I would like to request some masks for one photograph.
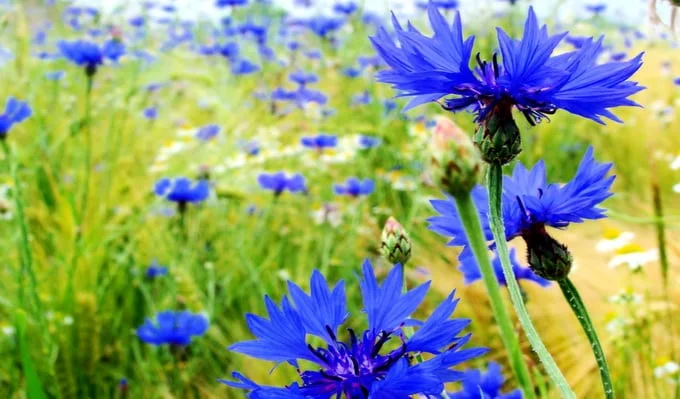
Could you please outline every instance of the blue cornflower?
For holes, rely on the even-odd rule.
[[[596,4],[590,4],[585,6],[586,10],[596,15],[603,13],[607,8],[607,5],[603,3],[598,3]]]
[[[501,28],[497,29],[501,60],[495,54],[490,62],[484,61],[477,55],[477,68],[473,72],[469,67],[473,47],[474,37],[463,39],[460,15],[456,15],[453,25],[449,25],[432,3],[427,9],[434,36],[426,37],[411,25],[405,31],[394,16],[393,20],[399,47],[383,27],[371,40],[378,53],[391,68],[377,74],[379,81],[390,83],[404,96],[413,97],[406,109],[425,103],[440,100],[445,109],[453,111],[469,110],[475,114],[478,122],[488,121],[494,114],[504,118],[511,117],[512,107],[516,108],[533,124],[561,109],[601,123],[603,117],[621,122],[609,109],[621,106],[636,106],[628,97],[644,88],[628,79],[640,68],[642,53],[628,62],[613,62],[597,65],[597,57],[603,45],[603,38],[586,40],[580,49],[562,54],[551,55],[567,33],[549,36],[546,26],[540,27],[534,11],[530,8],[522,40],[513,40]]]
[[[345,3],[337,2],[335,3],[333,7],[333,11],[339,14],[345,15],[348,16],[354,13],[358,8],[358,7],[357,3],[350,1]]]
[[[54,81],[58,81],[62,79],[65,75],[65,71],[53,71],[51,72],[46,72],[44,76],[48,80]]]
[[[480,370],[473,370],[465,371],[462,383],[462,389],[454,393],[448,393],[449,399],[522,399],[522,394],[521,390],[516,390],[503,394],[501,390],[504,383],[505,379],[502,373],[502,368],[497,362],[489,362],[487,370],[485,374]]]
[[[473,255],[471,250],[465,249],[459,256],[460,265],[459,269],[463,275],[465,284],[470,284],[482,278],[481,272],[476,260]],[[550,285],[550,281],[542,278],[537,275],[528,267],[521,266],[516,255],[516,249],[512,248],[509,255],[514,274],[517,280],[523,280],[532,281],[543,287]],[[492,266],[497,280],[500,284],[506,286],[507,284],[502,268],[500,259],[494,251],[495,256],[492,262]]]
[[[314,149],[320,151],[330,148],[336,147],[338,144],[338,138],[334,135],[321,134],[316,136],[306,137],[301,138],[301,143],[304,147]]]
[[[355,67],[349,66],[351,67],[347,67],[342,70],[343,75],[344,75],[350,78],[356,78],[360,76],[362,72],[361,69]]]
[[[160,265],[157,261],[154,260],[148,268],[146,269],[145,276],[150,279],[153,279],[160,276],[165,276],[168,272],[168,268],[165,266]]]
[[[207,199],[210,193],[210,186],[207,180],[200,180],[194,183],[190,179],[183,177],[172,179],[164,178],[155,183],[154,190],[155,194],[173,202],[177,202],[180,206],[184,206],[188,203],[196,203],[201,202]]]
[[[149,120],[153,120],[157,118],[158,114],[158,107],[156,106],[152,106],[148,107],[143,110],[143,117]]]
[[[303,71],[299,70],[294,72],[289,75],[289,79],[294,82],[301,86],[318,82],[318,76],[313,73],[306,73]]]
[[[193,336],[201,336],[205,334],[209,327],[209,323],[207,318],[200,314],[196,314],[186,311],[174,311],[168,310],[157,313],[155,317],[155,322],[149,319],[137,329],[137,335],[143,342],[154,345],[179,345],[184,346],[190,344]]]
[[[345,23],[345,20],[341,18],[335,18],[323,16],[317,16],[311,18],[305,22],[306,27],[318,36],[322,38],[326,38],[332,33],[342,28]]]
[[[229,7],[242,6],[247,5],[248,1],[249,0],[216,0],[215,2],[215,6],[220,8],[225,7]]]
[[[125,48],[121,41],[110,41],[101,46],[94,42],[82,40],[70,41],[61,40],[57,45],[61,55],[69,61],[85,69],[86,73],[90,76],[94,75],[98,67],[104,63],[105,59],[109,59],[116,62],[125,51]]]
[[[334,185],[334,193],[337,195],[345,195],[353,197],[358,197],[364,195],[368,195],[372,193],[375,188],[375,184],[373,180],[369,179],[361,180],[355,177],[352,177],[347,179],[344,185],[338,184]]]
[[[13,97],[9,97],[6,102],[4,113],[0,114],[0,140],[5,138],[14,124],[20,123],[32,115],[32,111],[28,104]]]
[[[441,9],[449,10],[458,8],[459,4],[458,0],[431,0],[427,1],[421,1],[417,2],[417,7],[423,9],[427,9],[431,5]]]
[[[571,223],[579,223],[589,219],[593,220],[606,217],[605,210],[598,206],[613,194],[610,190],[616,176],[607,176],[613,164],[597,162],[594,158],[592,147],[589,147],[580,163],[573,179],[564,185],[547,183],[546,170],[542,160],[528,171],[521,163],[516,165],[512,175],[504,177],[503,185],[502,202],[506,239],[510,240],[521,236],[531,250],[536,241],[547,237],[546,226],[557,228],[565,228]],[[445,200],[431,200],[432,206],[440,215],[428,219],[430,229],[444,236],[452,238],[449,245],[466,247],[462,253],[468,252],[465,231],[452,198]],[[472,191],[472,197],[480,214],[484,235],[489,242],[493,239],[489,221],[488,194],[485,187],[477,186]]]
[[[380,137],[376,137],[363,135],[360,135],[358,139],[359,146],[363,149],[368,149],[376,147],[380,145],[381,141],[382,141]]]
[[[363,278],[360,284],[364,308],[368,321],[368,328],[361,334],[347,327],[348,340],[340,340],[339,329],[349,317],[343,281],[330,288],[322,273],[316,271],[311,275],[309,295],[293,282],[288,283],[290,299],[285,296],[280,307],[267,296],[265,301],[269,319],[251,314],[245,315],[248,325],[256,339],[233,344],[229,349],[252,357],[278,363],[289,363],[297,367],[300,380],[284,387],[261,386],[238,373],[233,373],[234,381],[223,381],[225,384],[250,391],[249,398],[299,398],[303,399],[341,397],[360,399],[407,399],[416,394],[440,395],[446,383],[459,380],[463,374],[450,368],[486,352],[484,348],[460,349],[469,340],[470,335],[458,336],[471,321],[464,319],[450,319],[458,302],[452,292],[425,321],[415,320],[410,317],[423,301],[429,288],[429,282],[408,291],[403,291],[403,266],[397,265],[391,269],[382,285],[378,283],[372,266],[368,260],[363,263]],[[428,353],[434,355],[420,364],[413,361],[415,354]],[[406,325],[417,326],[415,333],[408,338],[404,330]],[[301,369],[299,361],[315,363],[312,369],[306,370]],[[313,336],[315,344],[307,342]]]
[[[363,91],[363,92],[356,94],[352,97],[352,105],[364,105],[368,104],[372,101],[372,97],[368,90]]]
[[[213,124],[209,124],[198,128],[195,134],[196,138],[202,141],[208,141],[216,137],[219,133],[221,129],[219,125]]]
[[[305,192],[306,190],[306,183],[304,177],[300,174],[296,174],[288,176],[283,172],[280,172],[272,174],[263,173],[258,176],[258,184],[264,189],[273,191],[276,196],[281,195],[284,191],[288,191],[292,193]]]
[[[244,75],[251,74],[260,70],[260,67],[252,62],[246,59],[240,59],[233,62],[231,66],[231,70],[232,74],[237,75]]]

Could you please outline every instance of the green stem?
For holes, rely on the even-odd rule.
[[[502,164],[491,164],[488,173],[488,183],[490,214],[490,224],[510,296],[512,302],[521,325],[533,349],[544,366],[548,374],[561,393],[562,397],[572,399],[576,398],[568,383],[551,355],[545,346],[531,320],[523,300],[520,288],[513,271],[510,262],[503,220],[501,203],[502,197]]]
[[[457,209],[466,232],[467,238],[481,272],[483,281],[488,292],[494,317],[500,329],[502,339],[508,353],[512,369],[524,392],[527,399],[535,398],[535,393],[527,365],[524,361],[518,337],[513,327],[511,319],[503,302],[500,286],[490,260],[486,241],[481,226],[478,212],[470,195],[466,195],[456,198]]]
[[[577,289],[567,277],[566,279],[557,281],[566,299],[569,304],[587,336],[592,348],[599,370],[606,398],[609,399],[614,399],[614,390],[610,374],[605,355],[595,329],[584,304],[579,294]]]
[[[17,214],[17,223],[19,226],[21,237],[21,243],[20,247],[21,259],[20,263],[21,267],[18,279],[19,299],[21,305],[26,305],[23,280],[25,275],[28,275],[31,295],[42,327],[44,327],[44,313],[42,309],[42,304],[37,291],[37,279],[33,269],[33,261],[29,238],[28,226],[25,215],[22,198],[21,185],[18,175],[17,165],[12,156],[10,148],[5,138],[0,138],[0,142],[2,146],[7,163],[8,163],[14,186],[14,193],[13,197]]]

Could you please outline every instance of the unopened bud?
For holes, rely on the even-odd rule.
[[[567,278],[572,266],[573,259],[567,247],[550,236],[546,231],[544,225],[537,224],[531,227],[522,233],[522,237],[526,241],[528,262],[533,272],[539,276],[548,280],[558,281]]]
[[[431,144],[431,150],[432,156],[431,161],[433,178],[436,184],[455,197],[468,194],[477,183],[480,177],[482,161],[479,153],[466,133],[451,120],[445,117],[436,117],[436,125]]]
[[[518,156],[521,151],[521,138],[519,129],[512,115],[512,104],[501,103],[496,106],[480,124],[474,139],[475,144],[480,151],[483,159],[486,163],[504,165],[510,162]]]
[[[383,258],[393,264],[399,263],[403,265],[407,263],[411,256],[412,245],[409,235],[399,222],[393,217],[389,217],[382,231],[381,238],[381,244],[380,251]]]

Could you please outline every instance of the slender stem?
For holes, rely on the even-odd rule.
[[[20,263],[21,267],[18,279],[19,285],[19,300],[21,305],[26,305],[23,280],[24,275],[28,275],[32,299],[42,326],[44,315],[42,308],[42,303],[37,291],[37,280],[33,268],[33,261],[29,238],[28,226],[25,215],[22,198],[21,185],[18,175],[17,165],[12,156],[12,154],[6,139],[2,138],[0,142],[2,146],[6,160],[9,165],[10,172],[12,176],[14,187],[14,193],[13,197],[17,214],[17,223],[19,227],[21,235],[21,243],[20,247],[21,259]]]
[[[501,337],[508,353],[512,369],[524,392],[527,399],[535,398],[535,393],[527,365],[524,361],[518,337],[513,327],[512,321],[506,308],[502,298],[500,286],[490,260],[486,241],[482,231],[478,212],[470,195],[465,195],[455,199],[459,215],[465,229],[468,242],[472,250],[481,272],[483,281],[488,292],[494,317],[501,331]]]
[[[605,355],[595,329],[582,299],[579,294],[577,289],[570,280],[568,278],[558,281],[558,283],[566,299],[569,304],[587,336],[590,343],[598,365],[606,398],[613,399],[615,395],[611,378]]]
[[[560,392],[563,398],[575,399],[576,398],[568,383],[551,355],[545,346],[531,320],[523,300],[520,288],[517,282],[510,262],[503,220],[501,203],[502,197],[502,166],[498,164],[491,164],[488,173],[488,184],[490,212],[490,224],[493,235],[512,303],[521,325],[533,349],[544,366],[549,376]]]
[[[82,229],[82,223],[87,207],[87,202],[89,194],[90,177],[92,166],[92,140],[90,123],[91,125],[91,96],[93,84],[93,76],[89,75],[86,78],[85,112],[84,118],[85,138],[86,144],[85,152],[84,173],[83,190],[81,204],[81,212],[78,219],[78,227]]]

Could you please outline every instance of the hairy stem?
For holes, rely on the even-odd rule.
[[[490,224],[493,235],[512,303],[521,325],[533,349],[544,366],[549,376],[560,392],[563,398],[574,399],[576,398],[564,376],[542,341],[529,315],[523,300],[521,291],[511,266],[508,250],[502,213],[502,164],[491,164],[488,173],[488,183],[490,214]]]

